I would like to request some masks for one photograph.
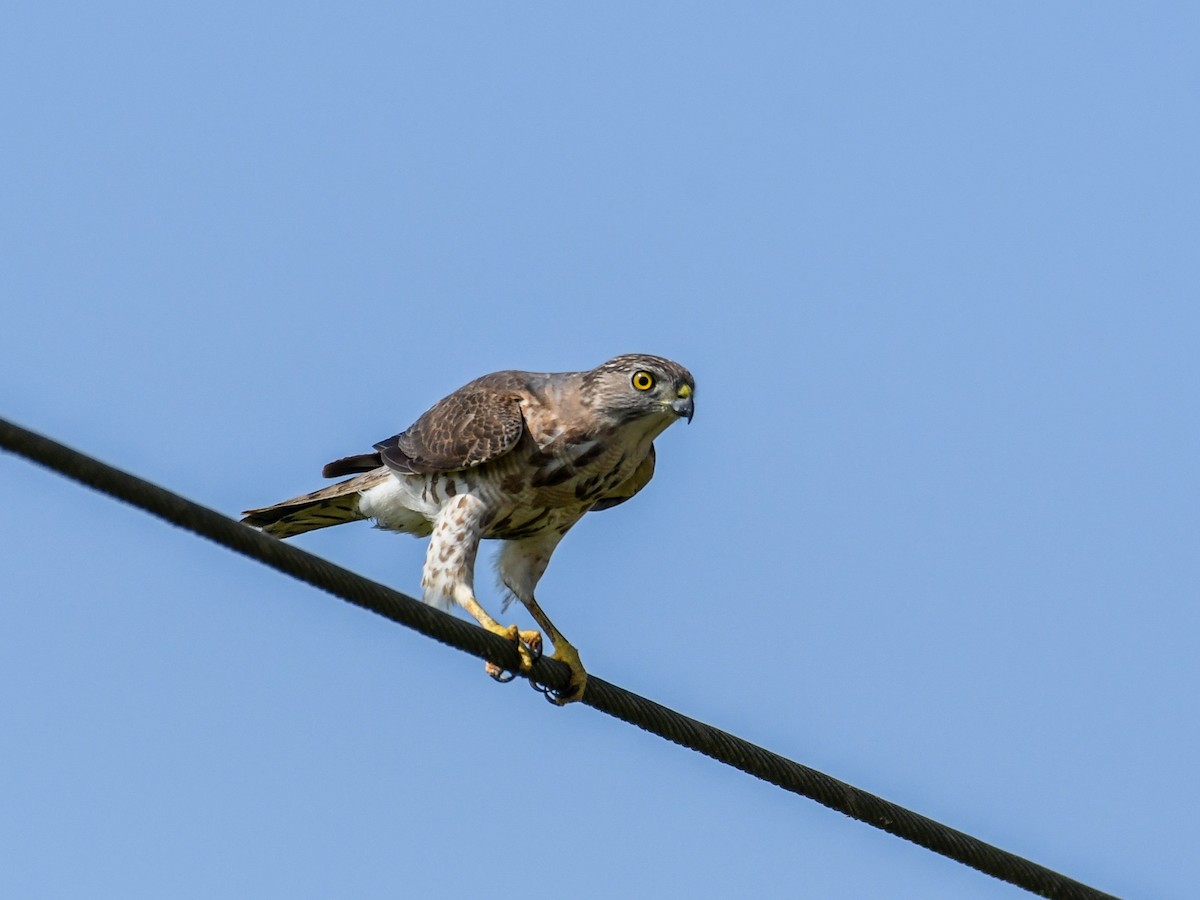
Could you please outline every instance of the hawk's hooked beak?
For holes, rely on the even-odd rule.
[[[680,386],[676,394],[676,398],[671,405],[672,410],[680,417],[685,417],[690,424],[694,413],[694,401],[692,395],[692,389],[687,384]]]

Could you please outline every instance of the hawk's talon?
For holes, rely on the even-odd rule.
[[[541,633],[537,631],[529,630],[531,631],[519,631],[519,641],[526,646],[530,653],[532,661],[535,662],[543,656],[543,639]]]
[[[576,687],[571,686],[565,691],[561,692],[551,688],[531,682],[535,690],[542,694],[546,700],[552,704],[560,707],[580,699],[581,693]]]
[[[573,697],[576,691],[569,689],[569,693],[562,693],[548,686],[539,683],[531,679],[529,683],[534,690],[543,695],[546,700],[552,704],[558,706],[565,705],[566,702],[571,702],[566,698]]]
[[[531,678],[529,682],[531,687],[537,692],[543,695],[548,701],[557,705],[563,705],[557,701],[563,695],[558,691],[546,685],[539,683]],[[571,691],[572,696],[575,691]]]
[[[485,666],[485,671],[491,678],[499,683],[504,684],[511,682],[517,677],[517,673],[506,671],[494,663],[488,662]]]

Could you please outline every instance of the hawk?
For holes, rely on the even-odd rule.
[[[354,520],[372,519],[382,529],[430,538],[422,576],[422,600],[444,609],[460,605],[486,629],[516,643],[525,673],[542,650],[542,633],[499,624],[481,607],[474,593],[474,566],[480,539],[503,540],[497,563],[500,580],[510,593],[503,608],[515,597],[524,605],[554,646],[554,656],[572,669],[569,689],[549,696],[560,705],[581,698],[587,678],[578,653],[544,613],[535,598],[535,589],[559,541],[587,512],[608,509],[633,497],[650,481],[655,469],[654,439],[681,417],[692,421],[695,383],[689,371],[674,361],[651,355],[630,354],[616,357],[589,371],[563,373],[497,372],[476,379],[435,404],[406,430],[374,445],[374,452],[341,458],[324,466],[324,477],[355,476],[330,486],[274,505],[246,511],[243,522],[281,539]],[[489,663],[487,672],[500,681],[513,678]]]

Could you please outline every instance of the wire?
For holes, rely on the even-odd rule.
[[[387,587],[246,526],[219,513],[0,418],[0,446],[5,449],[355,604],[509,671],[518,671],[520,657],[512,643]],[[1095,900],[1112,896],[746,741],[589,674],[585,695],[579,702],[773,784],[1043,897],[1071,900]],[[544,657],[533,664],[531,680],[555,691],[568,687],[569,670],[560,662]]]

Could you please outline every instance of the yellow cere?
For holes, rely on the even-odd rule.
[[[682,384],[677,391],[677,397],[683,399],[690,397],[692,393],[692,388],[686,384]]]

